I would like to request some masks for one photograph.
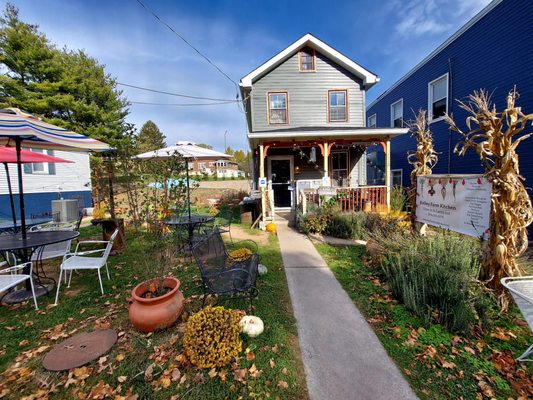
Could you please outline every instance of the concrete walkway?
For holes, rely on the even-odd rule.
[[[353,400],[416,399],[416,396],[393,362],[389,357],[371,328],[342,288],[325,262],[308,238],[288,227],[286,221],[277,221],[276,225],[292,303],[298,327],[299,339],[306,375],[310,400]]]

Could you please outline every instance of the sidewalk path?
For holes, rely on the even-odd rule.
[[[311,400],[385,400],[416,399],[416,396],[396,366],[386,353],[379,340],[334,276],[323,259],[308,238],[287,226],[286,221],[277,221],[277,230],[293,308],[297,322],[300,343],[309,393]]]

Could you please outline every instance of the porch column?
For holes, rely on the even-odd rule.
[[[329,152],[328,143],[326,142],[324,142],[324,152],[323,156],[324,160],[323,165],[324,172],[324,176],[325,178],[329,178],[329,172],[328,174],[329,165],[329,161],[328,163],[329,157]]]
[[[264,148],[263,144],[259,144],[259,178],[264,178],[265,176],[264,153]],[[265,221],[266,217],[266,192],[265,187],[260,187],[261,193],[261,199],[262,221]]]
[[[387,208],[390,212],[390,192],[391,188],[390,187],[391,183],[390,158],[390,139],[388,139],[385,143],[385,174],[386,196],[386,200]]]

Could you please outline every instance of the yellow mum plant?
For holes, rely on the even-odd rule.
[[[235,262],[241,262],[246,260],[252,255],[252,251],[250,249],[246,248],[243,247],[232,251],[228,254],[230,259]]]
[[[183,342],[186,353],[192,364],[199,368],[206,368],[221,367],[230,363],[242,350],[242,341],[239,335],[240,331],[239,323],[243,315],[241,311],[229,310],[221,306],[213,307],[209,306],[190,317],[185,328]]]

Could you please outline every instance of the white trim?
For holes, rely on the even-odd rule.
[[[397,104],[401,103],[401,110],[402,126],[403,124],[404,119],[403,106],[403,98],[400,98],[400,99],[390,104],[390,126],[394,128],[394,118],[393,109]]]
[[[367,127],[370,128],[375,129],[377,126],[377,113],[373,113],[375,114],[370,115],[367,120]],[[375,122],[374,126],[370,126],[370,119],[374,117],[375,118]]]
[[[417,64],[408,72],[373,101],[367,108],[369,109],[390,93],[397,87],[410,77],[432,59],[436,56],[469,29],[485,16],[504,0],[494,0],[490,3],[464,25],[433,51],[421,61]]]
[[[428,93],[427,91],[428,97],[427,96],[428,104],[428,110],[427,114],[429,123],[436,122],[445,118],[443,116],[433,119],[433,110],[432,108],[434,101],[432,97],[432,92],[431,88],[436,82],[444,78],[446,79],[446,98],[445,96],[446,102],[446,113],[448,112],[449,96],[449,73],[446,73],[433,80],[428,83]],[[437,99],[440,100],[442,99]]]
[[[317,131],[285,132],[272,130],[271,132],[255,133],[248,134],[248,139],[266,139],[287,138],[316,137],[355,137],[368,136],[372,137],[381,136],[386,136],[381,139],[386,139],[401,135],[408,132],[408,128],[362,128],[352,131],[338,130],[326,131]]]
[[[240,81],[240,87],[251,88],[254,80],[260,76],[274,68],[302,47],[309,46],[317,50],[322,54],[331,59],[347,70],[363,80],[363,84],[367,90],[379,81],[379,77],[358,64],[311,34],[308,33],[245,76]]]
[[[271,160],[290,160],[290,179],[289,186],[293,186],[294,182],[294,155],[274,155],[272,156],[267,156],[267,161],[268,159],[267,166],[268,169],[267,174],[268,180],[272,186],[272,181]],[[279,210],[288,210],[294,208],[294,190],[290,191],[291,207],[274,207],[274,211]]]

